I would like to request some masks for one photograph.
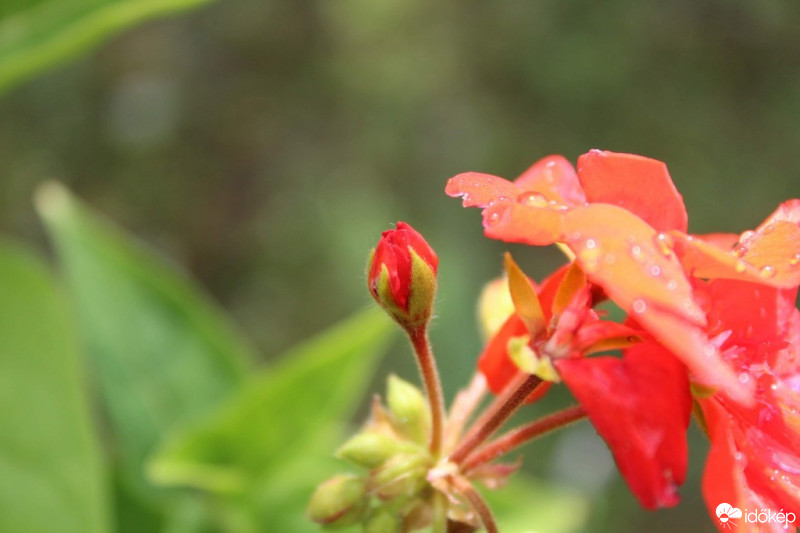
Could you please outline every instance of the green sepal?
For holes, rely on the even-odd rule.
[[[431,414],[427,399],[419,389],[410,383],[394,375],[390,375],[387,381],[387,403],[394,420],[394,426],[402,435],[419,444],[423,445],[427,442],[431,429]]]
[[[367,510],[368,500],[366,493],[366,484],[364,479],[348,474],[343,474],[332,478],[318,486],[311,498],[308,508],[309,517],[316,522],[321,524],[327,529],[337,529],[347,527],[361,522]]]

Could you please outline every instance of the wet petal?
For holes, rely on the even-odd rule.
[[[455,176],[448,180],[445,190],[446,194],[452,197],[462,197],[464,207],[485,207],[499,199],[514,200],[522,191],[513,183],[497,176],[474,172],[466,172]]]
[[[571,210],[565,218],[563,226],[567,244],[576,255],[577,260],[590,281],[601,286],[611,299],[627,311],[638,313],[648,306],[653,305],[682,317],[691,322],[702,324],[704,319],[702,311],[693,300],[691,287],[678,260],[667,242],[660,240],[663,234],[659,234],[643,220],[625,209],[607,204],[596,204]]]
[[[547,200],[570,206],[583,205],[586,201],[585,195],[581,186],[574,168],[565,158],[559,155],[552,155],[541,160],[534,164],[513,182],[523,191],[534,191],[543,195]]]
[[[677,486],[684,482],[687,466],[686,429],[688,425],[691,403],[688,380],[685,367],[668,352],[654,343],[636,345],[627,350],[623,359],[612,357],[599,357],[583,359],[560,359],[555,363],[568,387],[586,410],[591,421],[610,448],[622,475],[643,506],[650,509],[678,504]]]
[[[687,215],[682,197],[675,187],[664,163],[656,160],[636,155],[593,150],[577,159],[578,176],[588,202],[610,203],[624,208],[639,216],[658,231],[677,230],[686,232],[687,227]]]
[[[488,237],[510,242],[515,242],[533,245],[549,245],[560,239],[562,221],[566,210],[557,208],[532,206],[522,202],[495,202],[483,211],[484,234]]]

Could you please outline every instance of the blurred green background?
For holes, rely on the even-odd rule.
[[[665,161],[688,207],[691,232],[739,231],[756,226],[782,199],[800,196],[796,157],[800,143],[800,3],[781,0],[637,2],[627,0],[478,3],[408,0],[274,1],[222,0],[172,18],[149,21],[117,35],[83,55],[9,88],[0,97],[0,233],[47,251],[45,234],[32,206],[33,191],[45,180],[59,179],[95,209],[113,219],[187,271],[226,308],[267,359],[369,303],[363,272],[366,256],[382,230],[403,219],[422,232],[440,255],[440,289],[433,335],[448,396],[469,379],[481,343],[474,324],[474,303],[483,283],[500,272],[501,253],[508,246],[482,238],[479,213],[443,195],[445,179],[461,171],[476,170],[513,178],[540,157],[559,152],[572,160],[591,148],[638,153]],[[587,425],[529,447],[525,466],[551,480],[584,492],[593,501],[587,531],[710,530],[698,485],[704,454],[702,438],[695,447],[681,507],[652,514],[640,511],[610,466],[608,453]],[[510,247],[529,274],[543,276],[561,260],[555,251]],[[411,358],[399,344],[385,361],[371,390],[379,391],[389,368],[416,382]]]

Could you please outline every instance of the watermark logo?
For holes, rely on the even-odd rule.
[[[797,516],[792,512],[776,511],[768,509],[758,509],[754,510],[744,509],[744,512],[740,509],[729,504],[722,502],[716,508],[715,513],[721,525],[726,528],[733,528],[738,525],[738,520],[743,519],[745,523],[760,524],[778,524],[783,525],[784,529],[788,528],[789,524],[795,524]]]
[[[734,507],[727,503],[720,503],[716,508],[715,512],[721,524],[725,527],[730,528],[733,526],[737,525],[735,520],[741,518],[743,513],[742,513],[741,509]]]

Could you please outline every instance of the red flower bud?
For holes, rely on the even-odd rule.
[[[409,328],[424,326],[430,317],[435,289],[438,259],[434,251],[420,234],[404,222],[398,222],[396,229],[385,231],[371,257],[368,269],[368,286],[371,293],[378,303],[396,320],[404,327]]]

